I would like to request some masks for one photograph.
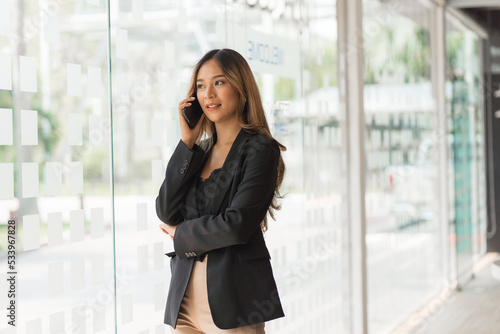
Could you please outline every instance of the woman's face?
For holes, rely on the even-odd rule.
[[[222,124],[228,122],[237,121],[236,111],[239,101],[239,94],[224,75],[222,70],[215,59],[212,59],[203,64],[198,73],[196,85],[197,95],[198,100],[205,114],[212,122]]]

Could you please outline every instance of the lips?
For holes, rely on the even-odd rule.
[[[210,110],[216,109],[217,108],[221,106],[221,104],[216,104],[212,103],[210,104],[206,104],[206,108]]]

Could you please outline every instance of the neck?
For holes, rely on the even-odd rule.
[[[223,145],[232,144],[237,136],[241,129],[241,127],[237,121],[235,122],[225,123],[221,124],[219,123],[215,123],[215,126],[217,134],[217,141],[216,145]]]

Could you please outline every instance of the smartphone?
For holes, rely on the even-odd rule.
[[[196,99],[192,101],[191,100],[191,105],[187,107],[185,107],[182,111],[182,113],[189,127],[192,129],[195,127],[201,117],[203,113],[203,111],[200,104],[196,97],[196,95],[191,95]]]

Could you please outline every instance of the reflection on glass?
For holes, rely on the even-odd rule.
[[[451,140],[450,169],[450,180],[452,184],[452,193],[450,197],[451,217],[453,234],[452,239],[456,245],[457,261],[457,273],[459,282],[471,274],[473,263],[485,249],[485,244],[481,237],[484,233],[486,224],[486,207],[484,168],[484,147],[480,139],[483,133],[483,122],[481,100],[479,96],[481,92],[479,54],[480,40],[477,35],[463,26],[459,21],[448,15],[446,23],[447,71],[446,93],[449,119],[449,128]]]
[[[439,258],[437,214],[435,206],[437,168],[432,157],[440,140],[448,139],[436,137],[430,75],[430,54],[429,27],[430,11],[416,1],[391,1],[365,0],[363,23],[366,31],[363,37],[365,48],[365,77],[364,100],[366,128],[365,142],[367,158],[366,200],[368,296],[369,331],[375,333],[389,332],[399,324],[423,303],[430,299],[441,287],[439,281]]]

